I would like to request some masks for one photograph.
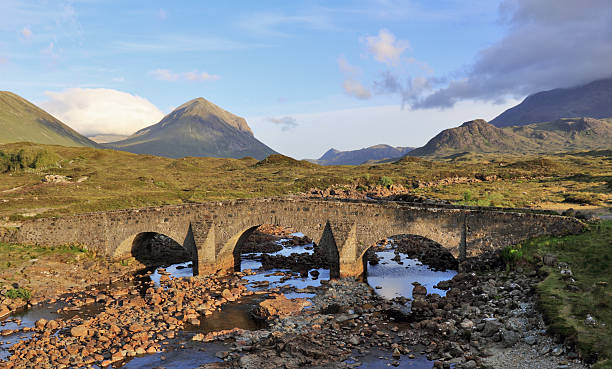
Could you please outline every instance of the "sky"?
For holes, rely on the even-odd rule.
[[[351,150],[382,143],[398,146],[421,146],[441,130],[478,117],[489,120],[534,92],[555,88],[569,87],[612,76],[612,3],[608,0],[446,0],[228,1],[0,0],[0,89],[12,91],[42,107],[84,135],[129,134],[159,121],[163,116],[190,99],[202,97],[235,114],[246,118],[257,138],[279,152],[298,158],[318,158],[329,149]]]

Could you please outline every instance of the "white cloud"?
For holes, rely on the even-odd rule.
[[[371,96],[371,92],[364,86],[358,81],[351,79],[346,79],[343,83],[343,88],[346,93],[351,96],[355,97],[359,99],[369,99]]]
[[[409,43],[405,40],[396,40],[395,36],[385,28],[379,31],[378,36],[371,36],[365,37],[364,41],[369,51],[377,61],[390,65],[397,65],[400,59],[401,54],[407,49],[409,48]]]
[[[337,60],[338,66],[341,72],[344,74],[345,78],[342,86],[346,94],[363,100],[371,98],[371,92],[360,82],[356,80],[356,77],[362,74],[362,70],[357,66],[350,64],[344,56],[340,56]]]
[[[195,81],[199,82],[219,80],[221,77],[217,75],[204,72],[193,71],[191,72],[178,73],[167,69],[156,69],[150,72],[156,79],[166,81],[172,82],[180,80]]]
[[[304,29],[317,30],[329,30],[333,28],[330,18],[323,14],[303,15],[289,15],[274,13],[256,13],[244,18],[240,21],[239,26],[244,29],[253,34],[272,36],[288,36],[287,31],[280,28],[291,27],[296,27]]]
[[[180,76],[178,74],[174,73],[167,69],[156,69],[150,72],[150,74],[154,76],[156,79],[166,81],[174,81],[178,80]]]
[[[167,18],[167,13],[164,9],[160,8],[158,14],[159,19],[164,20]]]
[[[29,39],[31,38],[33,34],[31,30],[27,27],[25,27],[21,30],[21,34],[25,39]]]
[[[220,79],[220,76],[212,74],[210,74],[206,72],[200,72],[194,71],[192,72],[187,72],[183,74],[183,75],[186,80],[193,81],[214,81]]]
[[[154,105],[145,98],[117,90],[98,88],[94,89],[72,88],[57,92],[48,91],[44,93],[50,99],[40,104],[47,111],[83,135],[113,134],[124,135],[129,135],[140,129],[159,122],[164,114]]]
[[[360,67],[350,64],[347,59],[343,56],[339,56],[337,60],[338,66],[341,72],[348,75],[358,75],[362,73],[362,71]]]

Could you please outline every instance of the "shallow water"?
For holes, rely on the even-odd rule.
[[[265,322],[254,318],[252,314],[253,309],[265,298],[261,295],[243,296],[239,301],[235,302],[227,303],[222,306],[220,311],[215,311],[210,316],[200,317],[200,326],[186,326],[185,331],[194,331],[204,333],[238,328],[246,330],[258,330],[266,327]]]
[[[376,349],[371,349],[370,352],[362,356],[356,354],[354,357],[361,365],[357,366],[358,368],[379,369],[393,367],[390,363],[396,360],[391,357],[391,352],[387,352]],[[398,360],[399,364],[398,368],[427,369],[431,369],[433,365],[433,361],[429,360],[423,355],[418,355],[413,359],[409,359],[406,355],[402,355],[400,359]],[[345,362],[350,364],[355,363],[354,359],[345,361]]]
[[[321,268],[308,270],[308,276],[302,276],[288,269],[272,269],[266,270],[260,269],[263,265],[257,260],[263,253],[250,253],[241,255],[240,271],[249,269],[256,273],[242,278],[249,282],[248,289],[254,291],[259,291],[271,288],[279,288],[302,289],[309,287],[319,287],[321,284],[321,280],[330,280],[330,270]],[[313,254],[313,243],[304,245],[283,245],[288,239],[282,239],[277,242],[283,246],[283,249],[272,253],[268,253],[268,255],[276,255],[289,256],[292,254]],[[290,299],[295,298],[310,298],[315,297],[313,293],[298,292],[292,291],[284,291],[285,296]],[[278,272],[292,273],[294,277],[280,282],[286,277],[283,275],[271,275]],[[264,281],[270,282],[267,286],[258,287],[256,283]],[[318,271],[319,275],[315,277],[309,273],[314,270]],[[300,233],[295,233],[291,235],[304,236]]]
[[[447,292],[433,287],[440,281],[452,279],[457,272],[452,270],[442,271],[435,271],[424,265],[415,259],[409,259],[405,254],[400,254],[402,265],[392,260],[395,256],[395,252],[391,250],[381,251],[376,253],[380,259],[379,264],[367,266],[367,283],[374,288],[377,293],[387,299],[392,299],[396,297],[403,296],[407,298],[412,298],[413,282],[418,282],[427,288],[428,293],[437,293],[443,297]],[[375,287],[383,287],[378,289]]]
[[[128,369],[148,369],[156,367],[162,367],[168,369],[177,369],[196,368],[202,364],[214,362],[221,362],[222,360],[216,357],[215,353],[219,351],[227,351],[228,347],[221,344],[211,343],[207,343],[192,347],[187,347],[181,350],[167,351],[144,356],[136,357],[128,362],[122,367]]]
[[[170,274],[171,277],[175,278],[188,277],[192,277],[193,273],[192,262],[188,262],[180,263],[169,266],[165,268],[166,272]],[[160,281],[161,275],[159,272],[159,267],[150,275],[150,279],[154,282],[156,288],[160,286]]]

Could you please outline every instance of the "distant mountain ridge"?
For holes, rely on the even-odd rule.
[[[399,158],[404,156],[414,148],[408,147],[395,147],[383,144],[380,144],[361,149],[348,151],[340,151],[333,148],[329,150],[318,159],[311,159],[310,162],[322,165],[358,165],[363,164],[369,161],[376,161],[394,158]]]
[[[50,114],[23,98],[13,93],[6,91],[0,91],[0,144],[18,142],[28,142],[69,146],[102,147],[93,141],[83,136]]]
[[[594,81],[587,84],[570,88],[562,88],[539,92],[529,96],[521,103],[505,111],[489,122],[496,127],[521,126],[534,123],[554,121],[561,118],[580,117],[589,117],[598,119],[607,118],[612,118],[612,78]]]
[[[408,153],[409,156],[430,156],[439,157],[464,152],[495,153],[528,153],[599,149],[612,147],[612,119],[574,118],[564,118],[549,122],[536,123],[528,125],[500,128],[494,126],[481,119],[465,122],[461,126],[444,130],[433,138],[425,145]]]
[[[203,98],[196,98],[178,107],[165,117],[158,123],[142,129],[138,131],[124,140],[108,143],[107,146],[118,150],[141,154],[148,154],[176,158],[190,156],[198,156],[238,158],[250,156],[260,160],[276,152],[255,138],[245,119],[226,111]]]

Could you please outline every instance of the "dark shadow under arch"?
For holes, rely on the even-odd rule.
[[[193,256],[191,252],[187,250],[180,244],[168,236],[154,232],[143,232],[136,235],[133,240],[131,248],[131,255],[138,261],[148,267],[159,266],[165,266],[193,260]]]

